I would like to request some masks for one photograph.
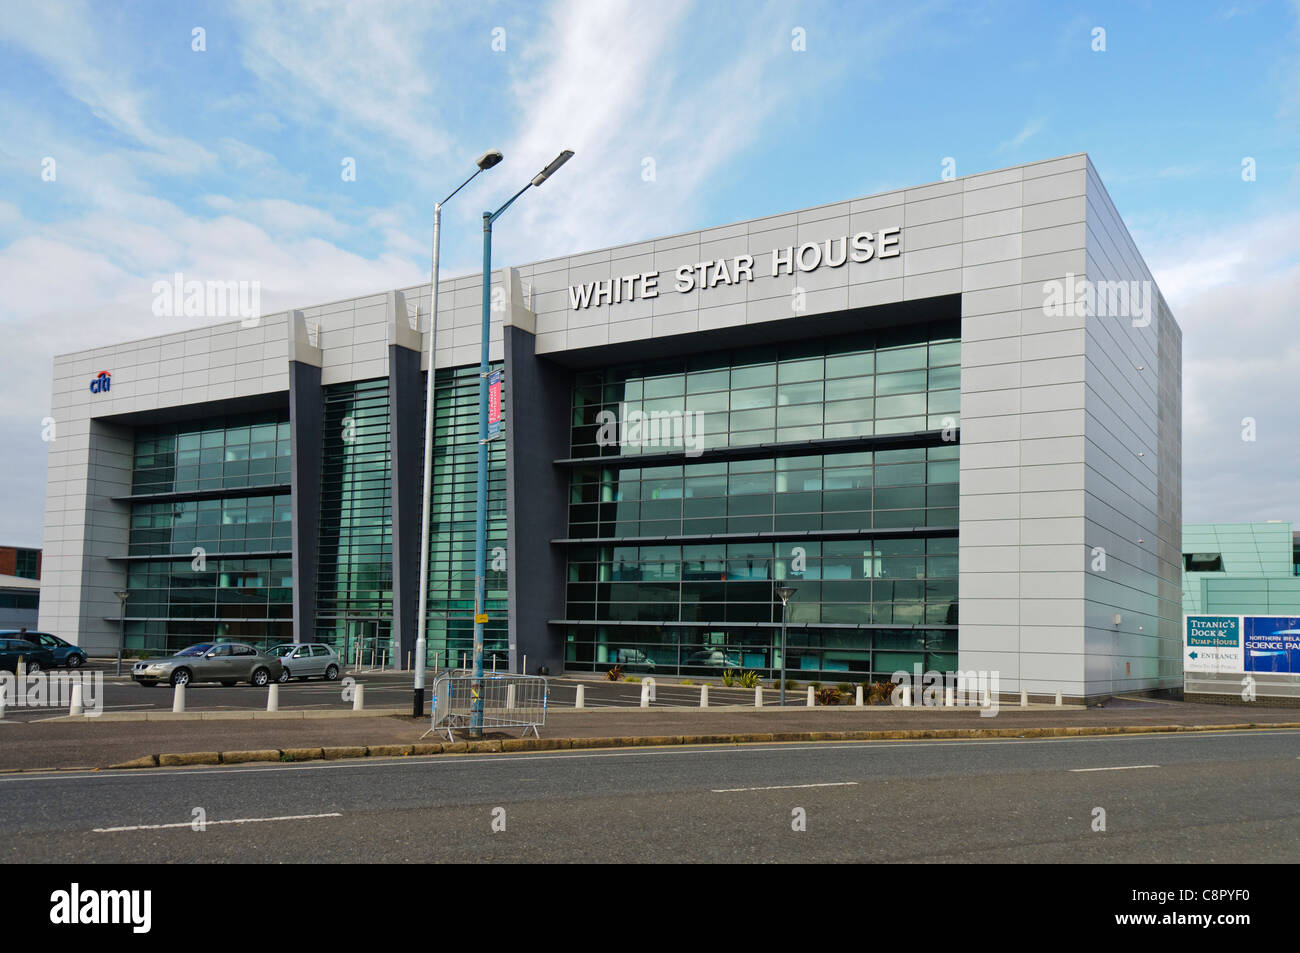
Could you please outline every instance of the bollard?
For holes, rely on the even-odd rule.
[[[708,684],[703,684],[699,687],[701,688],[699,704],[701,708],[709,708],[709,688]]]
[[[360,711],[364,710],[364,685],[359,683],[354,688],[353,711]]]
[[[79,716],[84,714],[83,687],[80,680],[74,680],[71,686],[71,694],[69,712],[69,716]]]
[[[496,672],[497,656],[495,651],[492,656],[492,666],[491,671],[494,676]]]
[[[864,703],[863,686],[859,685],[856,687],[855,702],[856,707],[863,707]]]
[[[523,653],[522,658],[522,663],[521,674],[527,674],[527,655]]]
[[[1062,692],[1058,690],[1055,695],[1055,707],[1062,707],[1063,703]]]
[[[945,688],[944,702],[946,707],[955,707],[955,690],[951,685]]]
[[[279,690],[279,684],[273,681],[268,684],[268,697],[266,710],[269,712],[279,712],[279,700],[278,696]]]
[[[912,705],[911,694],[911,690],[910,686],[903,686],[901,694],[901,703],[903,707],[909,707]]]
[[[755,685],[755,691],[754,704],[756,708],[761,708],[763,705],[763,697],[761,685]]]
[[[581,709],[585,707],[585,685],[579,684],[576,688],[575,709]]]
[[[409,650],[406,657],[406,666],[404,670],[411,670],[411,662],[412,654]]]
[[[1020,696],[1020,707],[1024,708],[1028,707],[1028,692],[1022,689]]]
[[[174,686],[173,713],[183,713],[185,710],[185,701],[186,685],[183,683]]]
[[[652,698],[653,679],[644,679],[641,684],[640,707],[645,708],[650,707],[650,702]]]
[[[506,701],[506,708],[509,710],[513,710],[516,706],[516,685],[512,683],[507,686]]]
[[[24,678],[26,674],[26,664],[23,656],[19,654],[16,666],[16,677],[20,679]]]
[[[813,687],[808,685],[806,697],[807,699],[807,707],[815,707],[815,695]]]
[[[0,721],[3,721],[5,717],[5,713],[7,698],[7,693],[1,690],[0,691]]]

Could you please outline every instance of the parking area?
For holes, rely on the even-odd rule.
[[[279,686],[279,710],[346,710],[352,707],[351,695],[343,695],[353,684],[364,684],[366,709],[405,709],[411,706],[413,673],[346,669],[341,681],[295,680]],[[171,711],[174,690],[165,684],[148,688],[134,683],[127,675],[115,676],[115,661],[93,659],[80,671],[103,674],[102,712]],[[579,684],[584,687],[584,705],[589,708],[639,708],[643,685],[636,682],[616,682],[595,678],[552,678],[548,680],[549,702],[551,708],[574,708]],[[195,683],[186,687],[186,711],[218,711],[265,710],[268,690],[243,683],[228,687],[213,683]],[[699,706],[700,686],[656,682],[652,708],[687,708]],[[47,705],[14,705],[11,701],[5,712],[6,721],[32,721],[62,717],[67,711]],[[730,689],[712,682],[709,687],[710,706],[753,705],[753,689]],[[776,691],[765,689],[765,704],[776,704]],[[427,684],[431,692],[434,676],[430,672]],[[123,673],[130,671],[130,663],[123,661]],[[803,696],[790,699],[792,703],[802,703]]]

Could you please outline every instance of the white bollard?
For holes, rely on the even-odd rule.
[[[583,709],[585,706],[585,686],[580,684],[576,688],[575,709]]]
[[[406,657],[406,668],[403,670],[411,670],[411,662],[412,654],[409,650]]]
[[[902,686],[901,701],[903,707],[909,707],[912,705],[911,694],[911,690],[910,686]]]
[[[522,663],[521,674],[527,674],[527,655],[523,653],[522,658]]]
[[[509,710],[513,710],[516,706],[516,686],[512,683],[507,686],[506,707]]]
[[[353,711],[360,711],[364,710],[364,685],[359,683],[354,688]]]
[[[641,684],[640,708],[649,708],[652,696],[653,679],[644,679]]]
[[[945,688],[944,703],[946,707],[955,707],[955,691],[952,686],[948,686]]]
[[[709,707],[709,688],[708,684],[702,684],[700,694],[700,707],[705,708]]]
[[[0,721],[3,721],[5,717],[5,712],[7,700],[7,693],[0,691]]]
[[[16,667],[16,676],[19,680],[26,676],[26,664],[23,656],[19,655]]]
[[[69,712],[70,716],[79,716],[84,714],[83,689],[82,684],[79,679],[72,682]]]
[[[185,709],[186,684],[182,683],[174,686],[173,713],[183,713]]]
[[[864,707],[864,699],[863,686],[859,684],[856,688],[855,697],[855,707]]]
[[[815,693],[812,686],[808,686],[806,694],[806,701],[807,707],[815,707]]]
[[[1020,696],[1020,707],[1024,708],[1028,707],[1028,692],[1022,689]]]
[[[1062,692],[1058,690],[1055,695],[1055,707],[1063,707],[1063,701]]]
[[[268,697],[266,710],[269,712],[279,712],[279,684],[273,681],[268,684]]]
[[[763,691],[761,685],[755,685],[754,705],[757,709],[763,707]]]

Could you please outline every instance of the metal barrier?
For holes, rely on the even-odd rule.
[[[538,728],[545,724],[548,695],[547,679],[542,676],[485,674],[482,678],[482,729],[523,728],[525,737],[530,729],[539,738]],[[454,741],[453,730],[468,731],[471,722],[475,680],[472,675],[443,673],[436,677],[433,685],[431,726],[424,736],[434,732],[446,732],[449,741]]]

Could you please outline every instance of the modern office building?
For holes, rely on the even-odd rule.
[[[1300,533],[1293,532],[1291,522],[1270,521],[1253,523],[1184,524],[1182,539],[1184,568],[1183,583],[1183,605],[1185,614],[1206,614],[1300,616]]]
[[[0,546],[0,629],[37,628],[41,571],[41,550],[37,549],[11,546]]]
[[[1081,154],[504,269],[493,274],[492,359],[505,370],[503,438],[491,443],[487,649],[513,670],[598,671],[613,665],[692,675],[779,665],[780,585],[790,585],[788,666],[806,679],[857,681],[911,668],[999,671],[1003,689],[1087,696],[1181,685],[1181,333],[1090,161]],[[415,644],[425,373],[436,374],[429,658],[447,666],[471,648],[480,275],[443,281],[434,322],[427,284],[70,354],[56,358],[41,626],[89,647],[115,646],[123,586],[128,646],[170,647],[200,639],[328,639],[351,653],[358,640],[404,665]]]

